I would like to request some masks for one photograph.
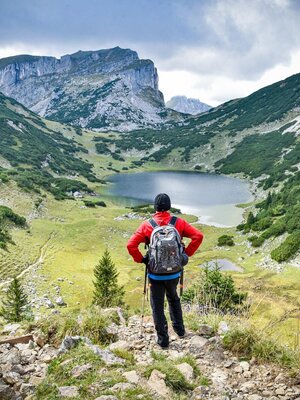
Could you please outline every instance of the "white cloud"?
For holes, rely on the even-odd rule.
[[[257,80],[236,79],[233,77],[211,74],[199,74],[182,70],[159,70],[160,81],[159,86],[165,96],[165,100],[169,100],[172,96],[179,95],[183,95],[200,99],[201,101],[214,106],[234,98],[244,97],[261,88],[286,78],[294,74],[299,73],[300,59],[300,50],[291,55],[290,63],[286,64],[279,64],[268,70]]]
[[[152,59],[157,67],[160,79],[160,88],[164,94],[166,100],[175,95],[184,95],[197,98],[204,102],[214,106],[230,99],[245,96],[256,90],[300,71],[300,11],[299,2],[290,0],[200,0],[175,0],[172,15],[182,22],[182,36],[184,40],[179,41],[176,28],[172,30],[169,37],[163,36],[157,37],[155,28],[153,32],[153,40],[145,41],[143,32],[132,37],[125,36],[129,26],[124,27],[124,34],[115,36],[90,34],[87,29],[82,36],[73,38],[73,33],[67,34],[59,40],[55,37],[47,40],[40,36],[41,40],[28,39],[27,43],[15,42],[12,38],[9,45],[0,47],[0,58],[18,54],[30,54],[60,56],[67,53],[72,53],[78,50],[90,50],[118,46],[135,49],[141,57]],[[142,20],[138,20],[139,33],[143,27]],[[115,27],[112,20],[111,27],[115,31]]]
[[[300,48],[299,38],[300,32],[300,17],[299,10],[295,10],[290,1],[256,0],[247,1],[243,0],[221,0],[207,3],[206,7],[196,2],[194,6],[181,8],[182,16],[191,27],[205,38],[179,47],[172,57],[161,59],[164,68],[171,69],[176,68],[194,72],[198,74],[210,72],[220,76],[234,77],[240,79],[259,79],[265,71],[280,63],[289,63],[292,52]]]

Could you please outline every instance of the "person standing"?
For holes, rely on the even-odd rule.
[[[177,291],[177,287],[182,271],[183,266],[188,263],[188,258],[192,256],[202,243],[204,235],[198,230],[183,219],[172,216],[169,212],[171,205],[170,197],[164,193],[160,193],[155,197],[154,204],[155,213],[152,219],[143,222],[129,240],[127,244],[127,248],[134,261],[138,263],[145,263],[148,267],[148,275],[150,290],[150,300],[155,328],[157,333],[157,344],[162,348],[168,348],[169,344],[168,326],[164,311],[164,300],[166,295],[169,307],[169,311],[172,324],[174,330],[179,337],[184,337],[185,331],[180,300]],[[138,248],[141,243],[149,245],[153,237],[155,231],[159,231],[162,226],[167,228],[166,232],[170,234],[169,244],[173,240],[174,234],[170,233],[173,226],[180,241],[184,237],[191,239],[187,247],[183,249],[181,254],[182,264],[180,268],[173,268],[174,264],[174,257],[169,259],[169,264],[170,268],[166,267],[163,273],[156,273],[152,271],[157,270],[154,265],[156,261],[151,255],[151,245],[150,251],[145,257]],[[157,249],[164,249],[160,242],[156,247],[156,256],[158,254]]]

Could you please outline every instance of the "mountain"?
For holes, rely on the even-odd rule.
[[[194,115],[202,113],[207,111],[212,108],[212,107],[204,103],[197,99],[192,98],[188,98],[185,96],[174,96],[166,103],[166,107],[182,113],[190,114]]]
[[[283,136],[280,142],[280,152],[275,140],[266,141],[265,148],[271,150],[273,145],[276,150],[273,162],[280,161],[281,157],[281,149],[283,152],[285,146],[290,146],[289,141],[291,135],[296,141],[298,125],[296,118],[300,115],[300,73],[261,89],[244,98],[229,101],[203,114],[188,117],[182,122],[176,122],[159,130],[151,129],[126,133],[122,138],[122,144],[128,148],[133,147],[150,151],[151,155],[144,157],[145,162],[153,157],[157,162],[168,156],[171,161],[170,154],[175,149],[180,148],[180,156],[176,153],[177,162],[181,162],[191,167],[196,164],[202,164],[205,169],[215,170],[217,161],[220,161],[217,167],[220,168],[221,164],[227,164],[226,157],[235,151],[238,144],[244,142],[247,148],[246,137],[257,135],[262,140],[273,131],[277,131],[277,137]],[[253,176],[251,166],[248,169],[245,163],[245,173],[254,177],[264,173],[263,169]],[[285,138],[280,129],[290,122],[291,126],[285,128],[292,133]],[[248,155],[263,160],[262,156],[257,154],[254,147]],[[154,144],[161,146],[154,152]],[[232,168],[229,173],[238,172],[238,167],[234,172]]]
[[[171,119],[183,119],[178,113],[166,109],[163,96],[158,87],[158,76],[156,68],[151,60],[141,60],[135,51],[116,47],[111,49],[95,51],[82,51],[69,55],[65,55],[60,58],[39,56],[21,55],[0,59],[0,89],[4,94],[13,98],[41,116],[57,121],[92,129],[105,130],[115,129],[121,131],[149,127],[155,127]]]

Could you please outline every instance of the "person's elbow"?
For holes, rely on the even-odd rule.
[[[136,247],[136,245],[135,247],[131,241],[130,240],[127,244],[127,247],[126,245],[128,253],[131,255],[133,254]]]

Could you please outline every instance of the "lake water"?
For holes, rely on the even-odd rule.
[[[214,260],[208,261],[207,263],[202,265],[203,266],[208,266],[209,269],[214,269],[216,266],[217,265],[220,270],[223,271],[232,271],[243,272],[243,269],[230,261],[226,259],[216,259]]]
[[[234,178],[218,175],[202,173],[176,172],[146,172],[142,173],[116,174],[107,179],[112,183],[108,189],[108,195],[123,205],[129,206],[152,203],[156,195],[163,192],[170,196],[173,207],[180,208],[182,212],[196,215],[202,223],[219,226],[235,226],[242,221],[242,217],[243,209],[235,207],[236,204],[248,202],[252,200],[248,184],[244,181]]]

